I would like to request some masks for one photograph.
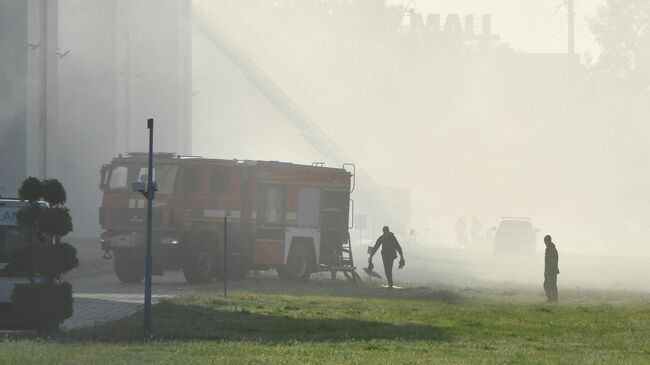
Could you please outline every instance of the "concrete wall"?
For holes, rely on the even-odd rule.
[[[146,150],[146,118],[156,117],[156,150],[191,154],[191,26],[188,0],[159,1],[155,0],[0,0],[0,133],[0,195],[16,197],[19,184],[28,176],[61,179],[68,192],[68,203],[73,217],[74,235],[97,236],[100,230],[97,213],[101,200],[98,184],[99,168],[120,152]]]
[[[101,203],[101,194],[98,188],[100,166],[119,153],[130,151],[145,151],[147,147],[146,118],[156,118],[155,150],[189,154],[191,137],[191,31],[189,15],[189,1],[123,0],[60,0],[59,53],[70,52],[59,60],[59,124],[55,131],[50,131],[51,142],[57,146],[50,167],[50,176],[59,178],[68,190],[69,203],[75,227],[73,235],[94,236],[99,234],[97,210]]]
[[[60,45],[59,53],[69,53],[59,60],[59,122],[55,130],[50,131],[50,144],[54,145],[53,158],[50,167],[50,176],[60,179],[68,191],[68,202],[73,219],[74,231],[71,235],[94,236],[99,231],[98,212],[101,197],[98,187],[100,166],[116,154],[115,143],[116,95],[115,38],[116,20],[116,5],[114,1],[92,0],[61,0],[60,5],[60,21],[59,25]]]
[[[13,197],[17,195],[17,189],[27,173],[26,139],[27,113],[27,37],[28,33],[27,12],[27,2],[16,0],[0,0],[0,143],[0,195],[4,196]]]
[[[146,119],[154,117],[156,122],[155,150],[191,154],[191,28],[189,2],[185,0],[171,1],[145,0],[136,1],[124,0],[116,0],[116,27],[115,31],[116,49],[115,57],[117,102],[116,147],[118,151],[147,151],[147,140]]]

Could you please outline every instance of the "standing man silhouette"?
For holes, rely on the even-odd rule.
[[[388,288],[392,290],[393,286],[392,272],[393,264],[398,252],[400,256],[399,268],[401,269],[405,264],[402,248],[392,232],[390,232],[388,226],[383,226],[383,233],[377,240],[370,254],[369,260],[369,264],[372,264],[372,258],[381,245],[382,247],[381,255],[382,256],[385,273],[388,283]]]
[[[545,265],[544,278],[545,278],[543,286],[547,297],[547,302],[556,302],[558,299],[557,280],[557,276],[560,272],[558,266],[559,256],[555,244],[553,243],[550,235],[546,235],[544,238],[544,242],[546,246],[545,255]]]

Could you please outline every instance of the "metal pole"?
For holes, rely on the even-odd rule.
[[[153,142],[154,120],[151,118],[147,120],[147,127],[149,130],[149,148],[148,167],[147,190],[147,199],[148,203],[147,212],[147,241],[146,245],[145,272],[145,290],[144,313],[144,330],[147,335],[151,332],[151,309],[152,275],[152,204],[154,196],[153,179]]]
[[[53,1],[45,1],[41,2],[41,8],[45,13],[44,31],[45,41],[43,55],[45,62],[45,68],[43,71],[45,74],[44,81],[45,95],[44,99],[45,117],[43,120],[43,149],[44,147],[43,155],[43,178],[47,178],[50,173],[49,162],[53,157],[48,151],[52,148],[51,137],[52,131],[56,129],[58,125],[58,96],[59,92],[58,83],[58,69],[59,57],[56,52],[59,46],[59,0]]]
[[[227,297],[228,275],[228,244],[227,225],[227,221],[228,219],[227,214],[224,217],[224,297]]]

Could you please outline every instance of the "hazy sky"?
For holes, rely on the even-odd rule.
[[[620,250],[621,237],[634,244],[650,237],[650,218],[641,200],[650,177],[638,175],[638,166],[645,166],[647,154],[640,153],[647,130],[640,116],[644,110],[627,111],[627,128],[616,129],[616,138],[611,138],[611,123],[620,123],[619,103],[613,98],[595,113],[593,105],[603,99],[596,95],[579,93],[579,104],[571,104],[578,114],[569,113],[564,102],[566,65],[561,57],[514,57],[501,60],[485,57],[455,68],[453,58],[438,57],[425,49],[406,49],[413,54],[387,53],[378,58],[376,48],[349,48],[343,43],[333,51],[327,40],[344,40],[347,33],[369,28],[375,23],[364,17],[336,28],[316,16],[308,22],[282,23],[272,5],[259,7],[247,17],[236,11],[235,5],[225,11],[211,13],[217,2],[196,0],[210,16],[210,24],[217,24],[251,59],[318,123],[319,127],[382,185],[407,187],[411,190],[413,227],[436,230],[443,241],[453,235],[453,224],[459,216],[479,215],[486,228],[497,224],[501,216],[532,216],[536,226],[570,241],[572,249],[601,247]],[[198,30],[193,38],[194,89],[193,110],[195,144],[193,152],[210,156],[277,160],[309,163],[323,158],[285,117],[245,79],[244,75]],[[493,33],[500,35],[503,42],[522,52],[562,54],[567,51],[567,9],[564,0],[417,0],[415,11],[422,14],[455,14],[492,15]],[[598,54],[587,21],[606,0],[576,1],[576,51]],[[250,144],[248,130],[265,138]],[[292,10],[309,15],[310,7]]]
[[[393,0],[388,3],[415,5],[416,12],[425,14],[432,13],[446,14],[450,13],[471,14],[492,14],[493,32],[501,36],[502,40],[518,50],[529,52],[552,53],[565,52],[567,48],[567,11],[566,0],[397,0]],[[606,0],[575,0],[576,38],[576,52],[583,54],[588,52],[594,56],[598,55],[598,49],[586,19],[595,17],[598,7],[606,4]]]

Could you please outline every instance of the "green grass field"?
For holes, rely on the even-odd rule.
[[[0,344],[0,364],[52,364],[56,363],[89,364],[153,363],[158,364],[202,363],[243,364],[422,364],[441,363],[498,364],[650,363],[650,306],[645,295],[619,292],[592,292],[577,290],[561,292],[563,302],[556,305],[543,304],[542,294],[527,288],[493,289],[460,288],[434,289],[418,287],[392,291],[377,287],[354,288],[343,281],[287,284],[269,278],[241,286],[225,300],[216,284],[204,291],[186,294],[154,306],[154,330],[152,338],[144,339],[141,330],[141,313],[123,320],[46,339],[4,339]]]

